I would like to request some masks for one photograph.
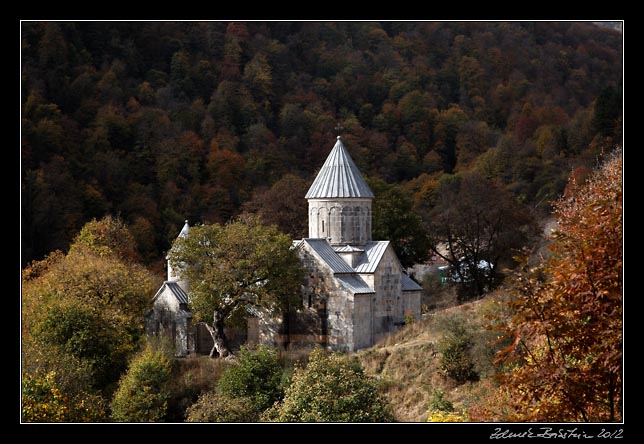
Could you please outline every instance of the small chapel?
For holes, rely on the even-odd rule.
[[[421,287],[405,273],[390,242],[372,239],[372,203],[374,196],[343,143],[340,135],[305,196],[308,202],[309,237],[292,242],[306,270],[306,276],[302,286],[302,305],[288,315],[289,319],[276,319],[270,315],[257,312],[249,313],[248,326],[245,332],[228,332],[239,342],[260,342],[291,348],[319,345],[334,351],[351,352],[370,347],[402,326],[411,317],[419,319],[421,315]],[[176,276],[168,262],[168,277],[154,297],[153,306],[145,320],[148,332],[165,334],[173,338],[178,356],[209,351],[212,346],[205,329],[191,323],[189,307],[189,284]],[[189,236],[189,226],[187,221],[178,236]]]

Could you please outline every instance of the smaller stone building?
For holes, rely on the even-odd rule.
[[[175,344],[175,355],[181,357],[196,353],[205,354],[209,353],[213,345],[212,337],[203,324],[199,323],[193,323],[192,315],[189,306],[189,282],[182,278],[176,273],[166,256],[167,272],[167,278],[156,293],[152,300],[152,306],[145,316],[145,323],[146,333],[150,336],[164,337],[170,339]],[[187,219],[178,236],[183,238],[189,234],[190,229]]]

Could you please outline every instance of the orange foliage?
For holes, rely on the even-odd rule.
[[[514,315],[508,324],[505,336],[513,344],[499,353],[498,360],[511,368],[502,377],[502,390],[512,393],[509,398],[514,412],[504,419],[514,421],[586,421],[597,422],[620,421],[622,417],[622,285],[623,263],[622,202],[622,163],[620,149],[585,183],[577,187],[568,186],[572,192],[554,205],[559,226],[553,234],[552,255],[545,263],[519,277],[515,283]]]

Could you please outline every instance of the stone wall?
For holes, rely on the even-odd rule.
[[[302,307],[291,322],[289,327],[292,344],[304,345],[308,343],[314,343],[340,351],[354,351],[353,330],[354,326],[353,297],[352,293],[337,283],[331,270],[319,264],[316,257],[305,247],[300,252],[300,258],[306,270],[306,276],[302,294]]]
[[[371,206],[371,199],[354,199],[322,200],[309,199],[309,237],[328,239],[331,244],[363,244],[371,240],[372,221]]]
[[[330,293],[328,300],[328,345],[330,349],[338,351],[347,352],[355,351],[354,324],[356,318],[354,311],[354,295],[343,287],[333,285],[333,292]]]
[[[373,275],[361,275],[366,280],[371,279],[376,293],[372,295],[371,306],[373,313],[369,332],[364,331],[360,333],[364,335],[368,333],[371,338],[369,346],[381,340],[389,334],[399,329],[404,323],[404,315],[408,304],[402,293],[402,268],[391,246],[388,246],[378,266]],[[369,342],[361,336],[355,341],[361,344]]]
[[[354,296],[354,350],[358,350],[370,347],[374,344],[374,335],[372,314],[374,302],[376,298],[374,294],[358,294]]]
[[[191,316],[186,307],[182,307],[174,297],[169,290],[165,289],[155,300],[152,308],[146,315],[144,320],[146,332],[149,336],[164,337],[169,339],[174,343],[176,356],[185,356],[195,351],[194,335],[191,324]]]

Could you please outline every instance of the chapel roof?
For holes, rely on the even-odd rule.
[[[342,284],[342,285],[355,294],[366,294],[375,293],[375,290],[366,283],[363,278],[358,275],[338,275],[334,277]]]
[[[187,294],[180,285],[173,281],[165,281],[156,294],[154,298],[155,300],[163,291],[166,287],[170,292],[177,300],[181,304],[188,304],[189,300]]]
[[[368,241],[364,248],[365,253],[360,258],[354,270],[359,273],[374,273],[390,242],[388,241]]]
[[[185,223],[183,227],[178,236],[179,237],[185,237],[188,235],[190,226],[189,228],[188,220],[185,220]]]
[[[337,141],[304,198],[309,199],[342,198],[375,198],[373,194],[341,140],[339,135]]]
[[[355,294],[375,293],[374,289],[365,281],[361,275],[374,273],[380,264],[389,245],[390,241],[368,241],[362,249],[350,246],[332,247],[326,239],[307,238],[293,242],[293,247],[301,247],[306,243],[325,265],[330,268],[336,280],[343,286]],[[403,272],[402,277],[402,291],[419,291],[423,289]],[[356,266],[351,268],[337,253],[360,252],[360,257]]]
[[[319,256],[334,273],[355,273],[355,270],[344,261],[333,249],[326,239],[306,238],[301,241],[304,242],[310,246],[313,251]]]
[[[402,291],[421,291],[422,287],[411,278],[404,273],[402,273]]]

